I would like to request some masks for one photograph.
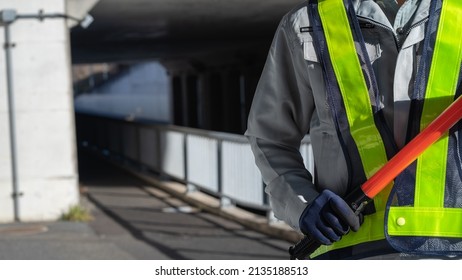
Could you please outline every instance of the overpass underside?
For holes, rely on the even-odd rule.
[[[0,43],[7,43],[3,35],[6,25],[10,26],[11,36],[10,48],[12,65],[8,66],[6,56],[0,55],[0,85],[10,85],[0,88],[0,129],[6,133],[0,134],[0,221],[34,221],[56,219],[71,206],[78,203],[78,183],[77,158],[73,100],[74,96],[71,66],[99,64],[115,64],[132,65],[155,61],[164,65],[168,86],[167,103],[161,105],[168,108],[168,123],[181,126],[242,134],[246,128],[246,120],[255,88],[274,32],[281,17],[299,1],[276,0],[262,1],[245,0],[225,1],[199,0],[84,0],[44,0],[39,2],[31,1],[0,0],[0,10],[11,9],[22,15],[33,15],[33,18],[0,24]],[[76,24],[89,12],[95,20],[85,29]],[[9,102],[10,96],[14,97],[15,103]],[[46,14],[59,16],[44,18]],[[11,78],[12,84],[6,83]]]
[[[109,62],[114,63],[136,63],[155,60],[161,62],[165,67],[169,77],[170,97],[171,123],[181,126],[236,133],[243,133],[246,128],[246,120],[256,86],[267,55],[269,47],[278,24],[283,15],[301,0],[282,1],[278,0],[263,1],[247,0],[223,1],[197,0],[182,0],[176,1],[164,0],[146,1],[102,0],[90,11],[96,20],[88,29],[74,28],[71,34],[72,48],[72,57],[74,64]]]

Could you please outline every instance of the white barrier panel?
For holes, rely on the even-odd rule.
[[[255,164],[253,155],[249,144],[231,142],[223,141],[222,146],[222,166],[221,170],[222,176],[222,189],[223,195],[242,202],[253,204],[257,206],[264,206],[263,185],[261,175]]]
[[[268,205],[260,172],[255,164],[254,157],[249,144],[243,136],[170,126],[136,124],[138,123],[111,121],[102,121],[93,124],[98,132],[94,137],[88,138],[101,145],[101,150],[108,149],[113,153],[123,156],[159,172],[183,181],[188,184],[196,185],[202,189],[244,205],[260,209],[268,209]],[[306,168],[313,174],[314,168],[313,153],[309,136],[303,139],[300,150]]]
[[[140,127],[139,130],[140,159],[141,163],[147,166],[156,171],[160,171],[159,160],[160,155],[159,154],[159,144],[160,146],[158,132],[153,128],[144,127]]]
[[[214,192],[218,192],[218,150],[217,152],[218,141],[212,138],[194,135],[187,135],[187,158],[188,182],[199,186]]]
[[[161,147],[160,151],[161,163],[161,167],[163,172],[171,176],[184,180],[185,178],[185,173],[184,140],[184,134],[179,132],[173,131],[169,131],[161,130],[160,133]]]

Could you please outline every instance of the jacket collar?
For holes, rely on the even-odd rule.
[[[416,16],[415,16],[413,21],[412,24],[415,24],[429,17],[429,12],[430,8],[431,0],[421,0],[421,2],[419,6],[416,11]],[[441,1],[439,1],[439,5],[441,9]]]
[[[393,30],[393,26],[389,21],[385,14],[377,3],[373,0],[352,0],[355,11],[357,15],[363,18],[369,19],[380,24],[388,27]],[[429,9],[431,0],[421,0],[420,4],[416,11],[412,24],[419,22],[429,16]],[[388,1],[394,1],[390,0]]]
[[[393,28],[385,14],[380,7],[375,1],[371,0],[352,0],[355,11],[357,15],[363,18],[369,19],[380,24],[389,27],[390,29],[394,29]]]

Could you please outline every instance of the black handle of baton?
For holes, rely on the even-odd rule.
[[[322,245],[319,241],[314,239],[310,235],[305,235],[305,237],[296,244],[289,248],[290,260],[299,260],[306,259],[317,249]],[[345,200],[353,211],[355,211],[355,214],[358,215],[364,210],[364,208],[372,199],[365,195],[361,188],[357,188],[350,194],[345,198]]]
[[[293,260],[300,260],[305,259],[310,255],[318,248],[322,245],[319,241],[312,239],[311,236],[305,235],[306,236],[297,243],[289,248],[290,259]]]

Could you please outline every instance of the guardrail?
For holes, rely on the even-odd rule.
[[[181,127],[176,126],[141,122],[133,122],[86,114],[78,113],[76,117],[77,135],[78,144],[96,151],[106,156],[120,159],[150,170],[158,174],[168,176],[187,185],[189,190],[197,190],[206,192],[221,199],[223,207],[230,203],[255,209],[270,212],[270,208],[260,173],[255,164],[253,154],[245,136],[240,135]],[[300,149],[307,169],[313,174],[313,158],[309,135],[303,139]]]

